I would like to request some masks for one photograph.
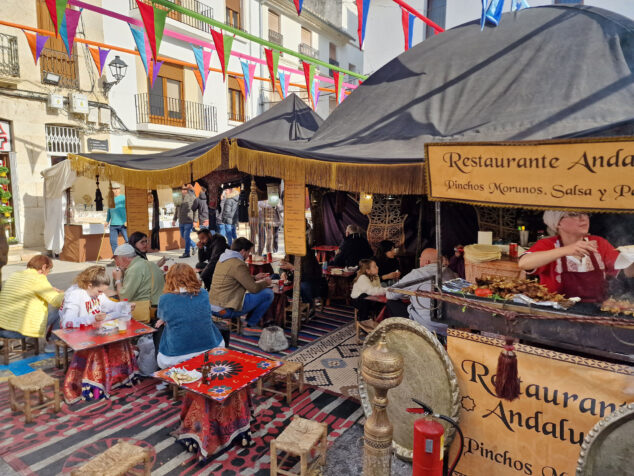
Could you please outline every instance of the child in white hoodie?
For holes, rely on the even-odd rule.
[[[114,319],[123,313],[128,303],[111,301],[104,293],[109,288],[110,280],[106,273],[106,268],[102,266],[91,266],[84,270],[76,277],[72,286],[66,290],[60,313],[61,328],[76,327],[83,325],[91,325],[106,320]]]
[[[377,323],[371,319],[369,319],[369,315],[372,310],[378,310],[382,307],[381,303],[363,299],[366,296],[384,296],[386,293],[386,288],[381,287],[378,268],[375,261],[371,259],[363,259],[359,261],[359,269],[352,288],[351,295],[354,305],[358,311],[358,318],[360,326],[367,331],[376,327]]]

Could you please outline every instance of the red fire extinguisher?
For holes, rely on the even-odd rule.
[[[407,412],[425,415],[426,416],[415,421],[414,426],[413,467],[413,476],[447,476],[452,474],[462,454],[464,438],[461,430],[455,421],[449,417],[443,415],[435,414],[429,406],[416,399],[411,399],[421,407],[407,408]],[[437,421],[438,419],[446,421],[454,426],[460,437],[460,449],[449,471],[444,459],[444,426]]]

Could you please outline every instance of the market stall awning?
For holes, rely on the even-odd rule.
[[[140,155],[100,153],[69,155],[73,169],[81,175],[92,177],[98,174],[105,179],[119,181],[128,186],[146,189],[153,189],[160,185],[172,187],[206,175],[217,168],[220,164],[222,156],[221,144],[223,139],[240,138],[256,141],[273,140],[281,145],[309,139],[321,124],[323,120],[295,94],[290,94],[287,98],[263,113],[239,126],[211,138],[198,141],[182,147],[164,152]]]
[[[634,134],[634,76],[631,69],[634,64],[634,21],[603,9],[581,6],[546,6],[504,14],[498,27],[487,26],[481,31],[479,20],[462,25],[430,38],[391,61],[371,76],[336,108],[310,140],[300,144],[281,144],[271,140],[262,141],[239,137],[232,149],[233,164],[243,171],[295,180],[339,190],[412,194],[424,193],[424,143],[447,141],[537,140],[556,138]]]

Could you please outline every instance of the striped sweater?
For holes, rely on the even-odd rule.
[[[26,270],[14,273],[6,281],[0,292],[0,328],[17,332],[27,337],[45,337],[48,310],[48,304],[59,308],[65,295],[56,291],[49,282],[46,276],[33,269]]]

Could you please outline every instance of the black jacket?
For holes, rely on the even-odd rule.
[[[209,256],[207,265],[203,270],[200,275],[206,289],[209,290],[215,269],[220,256],[228,247],[223,236],[217,234],[212,237],[208,244],[209,248]]]
[[[209,220],[209,211],[207,201],[207,196],[202,190],[192,206],[192,210],[198,211],[198,218],[199,224],[201,227],[204,222]]]
[[[340,267],[358,266],[360,260],[363,259],[372,258],[373,254],[374,254],[370,245],[366,238],[359,234],[352,234],[345,237],[340,247],[340,252],[335,257],[332,265]]]
[[[223,224],[234,224],[234,216],[236,215],[238,204],[238,197],[230,197],[224,200],[222,205],[221,218]]]

